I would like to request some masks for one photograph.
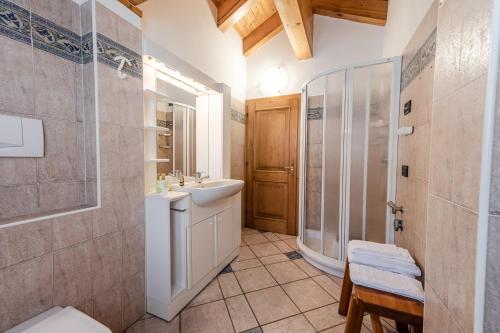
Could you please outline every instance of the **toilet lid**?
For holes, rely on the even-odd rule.
[[[24,331],[23,333],[65,333],[69,332],[74,333],[111,333],[111,331],[105,326],[88,316],[72,307],[69,306]]]

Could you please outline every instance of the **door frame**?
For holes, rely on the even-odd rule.
[[[296,125],[296,135],[294,163],[295,171],[292,182],[289,179],[289,184],[294,188],[288,192],[293,192],[292,197],[289,197],[289,202],[295,202],[295,208],[292,215],[289,214],[287,226],[287,232],[288,234],[297,236],[299,232],[299,207],[300,203],[299,198],[300,176],[301,165],[300,154],[301,151],[300,140],[302,96],[299,92],[295,94],[292,94],[251,99],[246,100],[245,105],[245,109],[247,117],[247,125],[245,129],[245,140],[246,144],[245,155],[245,162],[246,196],[245,200],[246,212],[245,226],[250,227],[254,227],[253,214],[254,210],[253,195],[253,186],[250,184],[253,180],[253,167],[250,163],[251,155],[253,160],[253,155],[252,146],[249,140],[249,131],[253,130],[249,120],[250,117],[248,107],[248,102],[261,101],[272,99],[281,100],[286,100],[292,98],[298,98],[299,102],[297,106]],[[276,110],[283,107],[275,106]]]

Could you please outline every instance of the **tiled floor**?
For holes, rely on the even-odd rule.
[[[215,279],[171,322],[167,322],[153,316],[148,315],[128,329],[126,333],[212,333],[235,332],[258,333],[305,333],[310,332],[343,333],[345,317],[338,315],[337,311],[340,292],[341,279],[324,273],[308,263],[296,251],[295,237],[249,229],[243,229],[242,234],[242,242],[239,256]],[[366,319],[361,333],[371,333],[370,318]],[[384,321],[384,331],[393,333],[397,331],[388,321]]]

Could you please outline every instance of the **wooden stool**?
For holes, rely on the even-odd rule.
[[[349,264],[348,260],[346,260],[343,280],[341,290],[340,300],[339,303],[338,312],[340,315],[347,316],[349,309],[349,303],[350,303],[353,284],[350,277],[349,268]]]
[[[414,326],[414,333],[423,333],[423,315],[424,305],[418,301],[397,295],[352,284],[352,292],[345,329],[344,333],[359,333],[362,325],[364,313],[370,314],[373,327],[375,333],[379,333],[383,332],[380,322],[380,317],[392,319],[401,324]]]

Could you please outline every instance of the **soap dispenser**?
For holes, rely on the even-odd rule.
[[[184,176],[182,172],[180,172],[179,177],[179,186],[184,186]]]

